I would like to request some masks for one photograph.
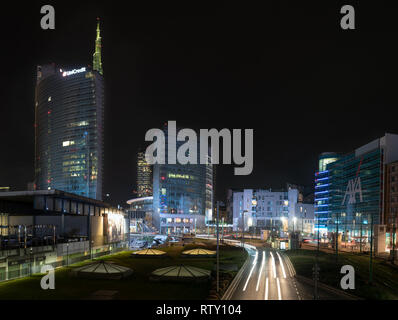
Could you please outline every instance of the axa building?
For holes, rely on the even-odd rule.
[[[385,252],[390,236],[386,231],[388,226],[387,218],[389,214],[386,210],[387,199],[386,194],[386,170],[390,164],[398,160],[398,135],[386,133],[383,137],[377,139],[346,154],[328,153],[321,154],[319,158],[319,167],[315,175],[315,230],[319,232],[321,241],[329,241],[336,238],[345,244],[367,246],[373,241],[375,252]]]

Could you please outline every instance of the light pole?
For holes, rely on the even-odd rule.
[[[394,213],[393,219],[393,223],[392,246],[392,264],[395,264],[395,242],[396,226],[396,214]]]
[[[248,212],[247,210],[243,210],[242,215],[242,245],[244,248],[244,217],[246,212]]]
[[[216,223],[217,231],[217,292],[219,292],[219,201],[217,201],[217,219]]]
[[[374,224],[373,219],[372,213],[370,214],[371,222],[371,229],[370,246],[370,253],[369,270],[369,283],[372,284],[372,280],[373,266],[373,222]]]
[[[222,243],[224,239],[224,222],[225,224],[224,220],[224,216],[222,219]]]
[[[67,245],[67,267],[69,264],[69,243],[65,244]]]
[[[298,218],[294,216],[293,219],[293,229],[294,245],[294,249],[298,249],[298,236],[296,240],[295,227],[295,226],[297,219]]]
[[[338,246],[339,238],[338,240],[339,236],[339,226],[338,228],[339,222],[339,213],[337,213],[336,216],[336,234],[335,238],[336,260],[338,259]]]
[[[31,246],[30,251],[30,256],[29,260],[30,264],[30,274],[31,276],[33,272],[32,271],[32,253],[33,249]]]
[[[362,242],[363,240],[362,241],[363,233],[362,235],[363,231],[362,227],[363,229],[362,213],[360,213],[360,218],[361,216],[360,223],[360,253],[362,253]]]

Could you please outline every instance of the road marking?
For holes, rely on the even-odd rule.
[[[271,251],[270,252],[270,256],[271,254],[272,259],[273,273],[275,279],[276,277],[276,271],[275,260],[273,255]]]
[[[258,291],[261,277],[265,262],[265,251],[263,251],[263,256],[261,265],[260,270],[260,275],[259,273],[256,289],[256,291]]]
[[[279,256],[279,252],[277,252],[278,257],[281,265],[284,278],[286,278],[286,275],[284,267],[283,262],[280,255]]]
[[[256,253],[255,258],[253,262],[253,265],[250,272],[244,287],[243,290],[244,291],[246,290],[248,283],[252,275],[254,269],[256,265],[258,256],[258,252],[256,249]]]
[[[278,299],[281,300],[282,300],[281,290],[280,286],[279,277],[277,279],[278,295]]]
[[[268,300],[268,277],[266,278],[265,293],[265,300]]]

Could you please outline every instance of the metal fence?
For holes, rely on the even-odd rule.
[[[8,262],[8,268],[4,267],[0,267],[0,282],[26,277],[34,274],[41,273],[42,266],[47,265],[57,268],[67,266],[97,258],[116,253],[126,250],[128,247],[128,243],[120,243],[103,246],[92,250],[89,252],[84,252],[71,254],[67,254],[57,258],[55,262],[38,261],[36,256],[26,256],[17,263],[13,264],[14,261]],[[6,259],[8,257],[3,256],[2,259]],[[51,251],[55,253],[57,251]]]

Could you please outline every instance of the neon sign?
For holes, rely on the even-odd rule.
[[[84,67],[83,67],[79,69],[74,69],[70,71],[64,71],[62,74],[63,78],[64,77],[80,73],[85,72],[86,72],[86,68]]]

